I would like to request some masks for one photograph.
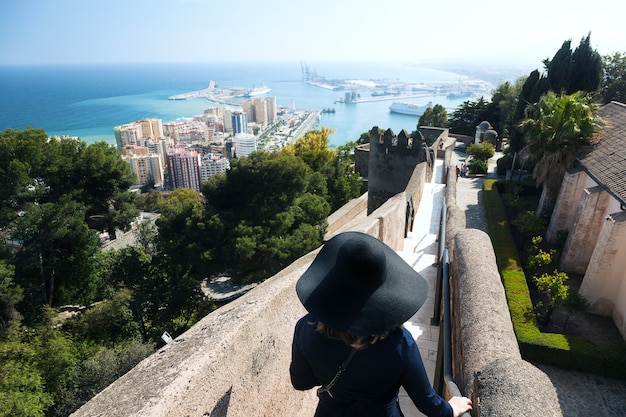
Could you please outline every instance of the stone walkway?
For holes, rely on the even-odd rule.
[[[437,261],[439,224],[444,197],[445,187],[442,180],[443,161],[438,158],[431,182],[425,184],[423,195],[416,213],[412,231],[409,232],[404,244],[404,250],[398,253],[428,282],[429,292],[426,302],[420,309],[405,325],[414,337],[419,347],[430,382],[433,383],[437,358],[439,331],[439,326],[431,325],[431,320],[434,316],[434,309],[435,287],[437,276]],[[400,404],[405,417],[419,417],[424,416],[417,409],[406,393],[401,388],[400,397]]]
[[[430,292],[425,304],[405,325],[413,334],[420,349],[431,384],[433,380],[438,347],[439,327],[430,325],[434,306],[434,288],[437,272],[436,264],[438,226],[445,189],[442,178],[443,164],[438,158],[434,176],[431,182],[426,184],[423,196],[417,211],[413,229],[405,241],[404,251],[399,254],[428,281]],[[610,379],[536,364],[537,367],[547,374],[557,391],[563,416],[570,417],[626,417],[626,381]],[[458,207],[466,212],[466,227],[478,229],[488,233],[482,197],[482,188],[484,177],[467,177],[458,179],[456,193]],[[418,411],[406,394],[401,389],[400,398],[401,407],[406,417],[420,417],[425,416]],[[460,165],[466,161],[467,155],[458,149],[452,156],[451,166]],[[498,154],[489,161],[489,173],[486,178],[495,178],[495,162],[502,154]]]

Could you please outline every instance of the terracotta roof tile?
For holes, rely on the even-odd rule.
[[[599,108],[598,114],[606,124],[598,135],[599,142],[579,160],[580,165],[593,177],[604,186],[623,203],[626,204],[626,104],[611,102]]]

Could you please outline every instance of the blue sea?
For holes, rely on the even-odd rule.
[[[28,127],[43,128],[50,135],[77,136],[88,143],[103,141],[114,144],[113,127],[145,118],[159,118],[166,122],[190,118],[218,105],[199,98],[182,101],[167,100],[169,96],[206,88],[210,80],[215,80],[219,86],[251,88],[255,86],[265,85],[271,88],[270,96],[275,96],[279,106],[289,106],[294,103],[296,108],[310,110],[335,109],[335,113],[324,114],[317,128],[325,127],[335,129],[330,141],[330,146],[339,146],[357,138],[372,127],[391,128],[397,132],[402,129],[415,130],[418,117],[389,113],[392,100],[353,104],[338,103],[344,92],[325,89],[302,82],[301,62],[270,63],[139,64],[50,66],[0,66],[0,131],[10,128],[21,129]],[[328,79],[378,79],[391,78],[406,82],[423,83],[457,83],[466,77],[461,75],[407,64],[335,63],[308,63],[309,69]],[[450,111],[467,99],[448,100],[444,95],[401,100],[407,102],[441,104]]]

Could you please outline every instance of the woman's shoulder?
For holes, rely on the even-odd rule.
[[[316,323],[316,320],[308,313],[307,313],[297,321],[296,325],[296,329],[300,329],[307,326],[311,326]]]

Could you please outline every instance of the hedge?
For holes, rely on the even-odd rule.
[[[595,343],[580,337],[555,333],[542,333],[538,327],[525,275],[519,258],[519,254],[511,233],[496,184],[498,180],[484,180],[483,185],[485,211],[489,232],[506,295],[514,330],[524,359],[555,366],[565,369],[570,369],[622,379],[626,379],[626,349],[623,344],[619,346]]]

